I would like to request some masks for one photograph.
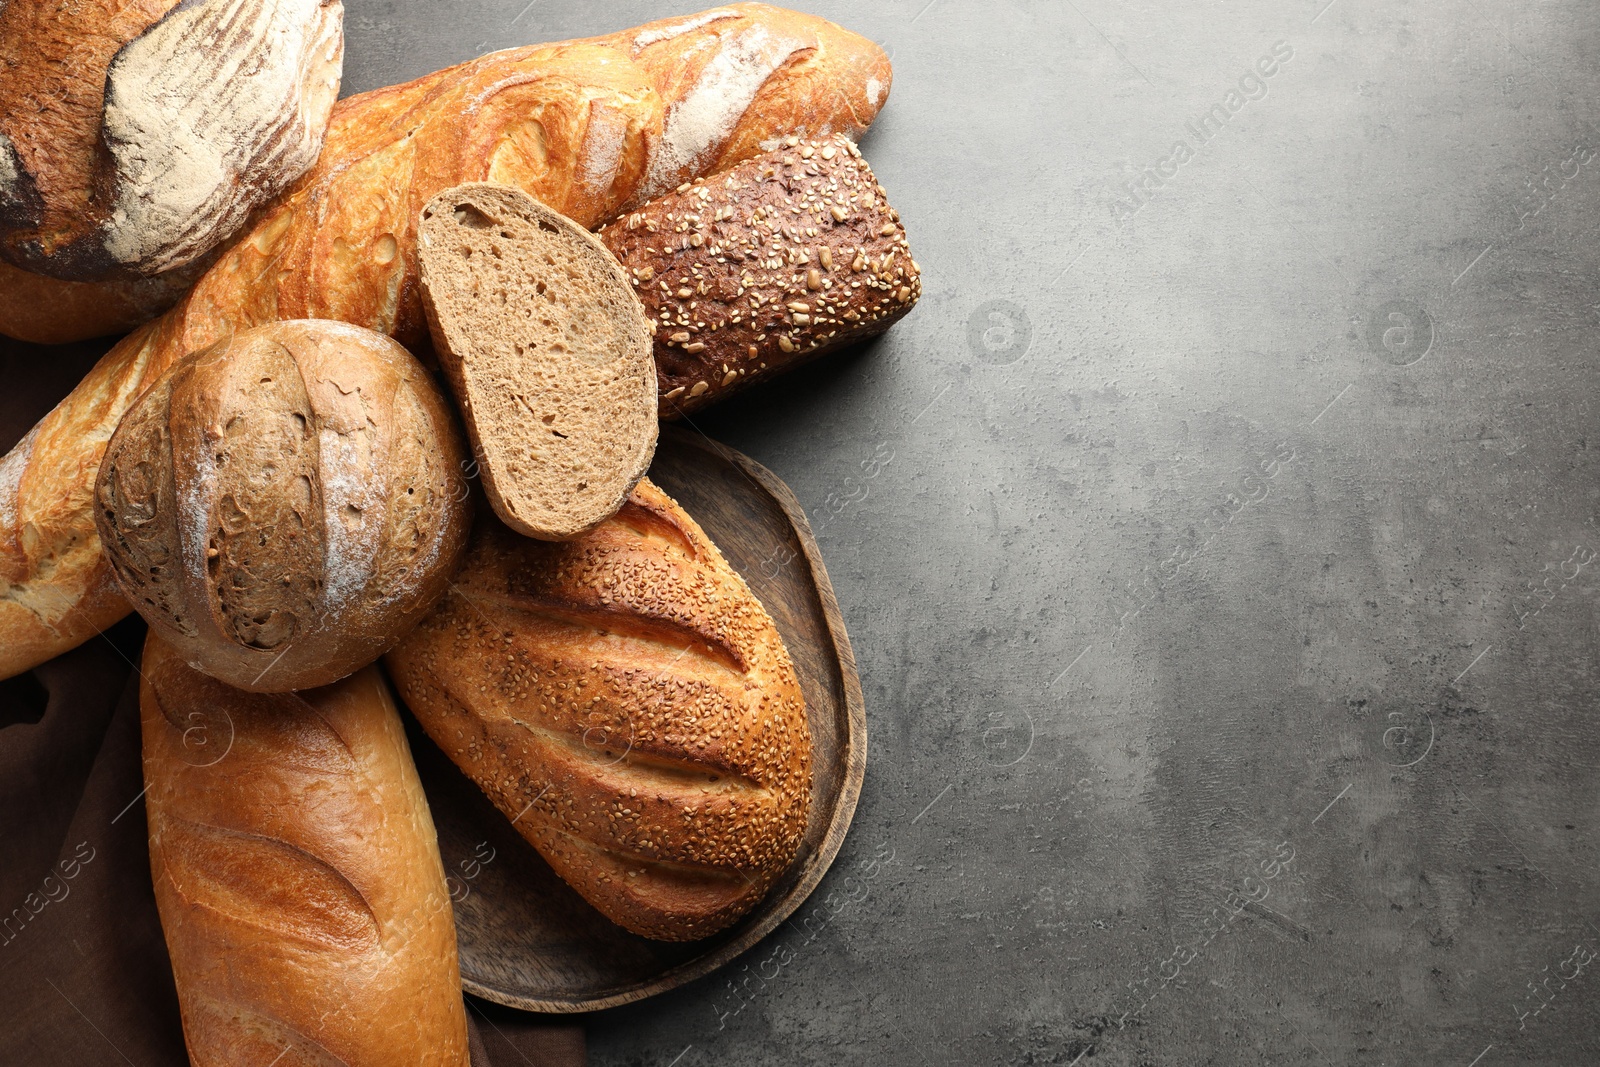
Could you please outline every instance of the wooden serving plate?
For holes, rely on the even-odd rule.
[[[803,510],[783,482],[756,462],[695,432],[664,426],[649,477],[688,511],[745,579],[775,621],[793,660],[803,689],[813,748],[814,787],[806,835],[797,859],[755,910],[725,932],[696,942],[666,943],[635,936],[605,919],[562,881],[472,783],[410,722],[410,739],[434,817],[455,909],[463,987],[475,995],[510,1007],[543,1012],[589,1011],[625,1004],[680,986],[729,962],[767,935],[796,910],[819,883],[842,844],[858,800],[865,771],[865,717],[859,677],[837,603]]]

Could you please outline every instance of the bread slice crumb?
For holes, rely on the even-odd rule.
[[[651,326],[628,279],[610,252],[590,232],[514,187],[492,183],[469,183],[442,192],[423,207],[418,232],[421,288],[436,353],[459,404],[490,503],[503,521],[526,536],[563,541],[587,532],[618,511],[650,464],[657,439],[657,396]]]

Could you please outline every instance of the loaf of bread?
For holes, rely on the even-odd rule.
[[[572,887],[609,919],[645,937],[677,941],[704,937],[728,926],[755,905],[796,856],[806,828],[811,787],[811,748],[803,698],[792,663],[772,619],[696,523],[646,478],[615,517],[577,540],[554,543],[526,539],[481,514],[465,561],[440,607],[385,657],[401,697],[430,735]]]
[[[593,234],[516,188],[492,183],[469,183],[444,191],[424,206],[419,227],[419,276],[434,349],[459,404],[489,503],[502,521],[524,535],[558,541],[589,531],[618,510],[650,465],[658,434],[656,378],[648,322],[625,274]]]
[[[129,610],[112,588],[92,521],[92,483],[105,442],[129,403],[175,359],[236,331],[277,319],[330,317],[390,334],[414,350],[428,341],[416,276],[415,223],[425,202],[450,185],[487,179],[518,187],[588,228],[658,190],[758,153],[762,144],[797,131],[858,133],[875,115],[888,89],[889,61],[875,44],[820,19],[757,4],[741,4],[595,39],[499,52],[413,82],[341,100],[317,165],[289,192],[260,212],[177,307],[120,342],[70,395],[0,462],[0,679],[82,642]]]
[[[396,707],[376,666],[325,689],[271,696],[242,693],[191,669],[153,633],[144,646],[140,699],[151,865],[159,913],[174,973],[190,1062],[196,1065],[349,1065],[363,1067],[467,1067],[469,1060],[453,916],[434,827]]]
[[[341,0],[74,0],[13,0],[0,6],[0,257],[27,270],[78,281],[159,274],[192,262],[238,231],[252,210],[292,184],[315,162],[339,87],[343,49]]]
[[[174,305],[200,275],[210,260],[203,258],[183,267],[150,277],[108,282],[68,282],[29,272],[0,260],[0,332],[17,340],[37,344],[64,344],[102,336],[126,333],[156,317]]]
[[[125,594],[154,630],[194,667],[241,690],[283,692],[332,683],[376,659],[439,600],[465,546],[469,522],[464,450],[447,402],[426,370],[392,338],[352,325],[324,320],[274,322],[235,334],[175,363],[130,407],[106,449],[96,486],[97,530]]]
[[[658,198],[602,228],[601,237],[627,270],[652,322],[663,418],[674,418],[826,352],[882,332],[911,310],[921,293],[920,272],[911,255],[904,228],[854,143],[844,135],[806,141],[792,135],[781,147]]]

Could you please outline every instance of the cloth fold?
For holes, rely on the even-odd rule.
[[[22,676],[0,683],[0,1002],[8,1007],[0,1026],[0,1064],[160,1067],[187,1064],[173,979],[151,885],[140,754],[136,670],[145,627],[136,617]],[[583,1026],[572,1019],[510,1011],[467,997],[472,1067],[582,1067],[586,1060]],[[0,339],[0,377],[9,387],[0,399],[0,448],[8,449],[80,379],[109,342],[46,348]]]

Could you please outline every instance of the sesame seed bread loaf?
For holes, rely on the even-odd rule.
[[[876,115],[889,89],[889,61],[879,47],[820,18],[758,4],[734,4],[691,17],[666,19],[604,37],[496,52],[406,84],[349,97],[337,104],[319,161],[296,185],[258,213],[177,306],[120,342],[0,465],[0,678],[10,677],[89,638],[127,613],[102,554],[93,522],[93,481],[105,443],[125,409],[173,360],[238,331],[279,319],[338,319],[387,333],[409,347],[427,346],[427,326],[417,281],[415,228],[422,206],[443,188],[484,179],[516,186],[589,228],[649,196],[761,152],[761,145],[796,131],[859,133]]]
[[[196,1065],[403,1067],[468,1067],[468,1042],[451,905],[434,827],[396,706],[379,670],[373,666],[337,684],[298,694],[260,695],[241,692],[190,669],[176,652],[152,633],[145,643],[140,688],[146,811],[155,895],[175,979],[190,1062]]]
[[[343,322],[307,320],[275,323],[242,332],[175,363],[129,410],[107,447],[96,487],[96,525],[124,593],[156,631],[196,668],[241,689],[276,693],[330,683],[377,659],[442,594],[465,543],[469,521],[462,446],[446,401],[424,368],[394,340]]]
[[[418,227],[420,283],[435,351],[457,400],[490,504],[503,521],[522,534],[548,540],[568,539],[593,528],[618,510],[652,461],[658,430],[655,369],[651,353],[650,326],[626,276],[606,248],[590,232],[514,187],[472,182],[442,192],[424,207]]]
[[[674,418],[826,352],[880,333],[911,310],[921,294],[920,271],[911,257],[905,229],[854,143],[844,135],[814,140],[790,136],[780,147],[650,202],[603,227],[600,235],[628,272],[653,324],[662,418]]]
[[[551,543],[523,538],[481,515],[465,561],[442,605],[387,655],[386,662],[403,700],[431,736],[573,888],[609,919],[645,937],[678,941],[710,936],[750,910],[794,859],[805,831],[811,788],[811,746],[803,698],[794,668],[772,619],[695,522],[646,478],[616,515],[578,540]]]
[[[209,253],[241,227],[253,210],[293,184],[317,159],[341,81],[343,4],[338,0],[12,0],[0,6],[0,257],[26,270],[75,281],[151,276],[183,266]]]

